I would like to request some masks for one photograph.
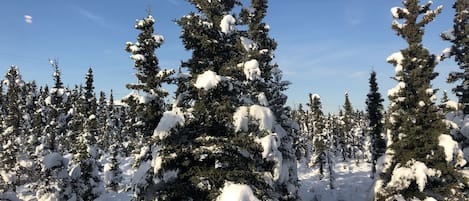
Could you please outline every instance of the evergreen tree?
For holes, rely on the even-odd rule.
[[[46,149],[52,152],[64,152],[62,145],[64,144],[64,138],[66,134],[67,119],[68,117],[66,111],[65,105],[68,100],[68,93],[67,89],[63,85],[61,78],[61,74],[59,68],[58,62],[54,60],[49,61],[54,69],[54,75],[53,73],[54,81],[54,87],[50,89],[49,97],[46,98],[46,104],[48,104],[49,110],[50,120],[47,125],[45,129],[46,134],[45,139],[46,145]]]
[[[155,20],[149,12],[145,18],[136,22],[135,29],[140,30],[136,43],[127,42],[125,50],[131,54],[131,57],[134,61],[138,83],[134,84],[128,84],[126,88],[138,91],[124,99],[130,106],[136,114],[130,119],[129,123],[132,123],[136,130],[138,144],[141,144],[141,152],[140,156],[136,158],[135,166],[139,168],[139,171],[144,171],[145,182],[142,183],[140,179],[134,178],[133,184],[134,198],[140,200],[144,198],[147,187],[154,183],[151,179],[154,174],[152,169],[145,169],[145,167],[152,158],[151,153],[151,137],[162,116],[165,109],[164,98],[168,96],[168,92],[162,89],[162,85],[171,82],[170,76],[175,72],[172,70],[161,70],[158,64],[158,59],[155,54],[155,50],[160,47],[164,40],[163,36],[154,34],[154,26]],[[143,91],[144,95],[140,96],[138,92]]]
[[[310,102],[309,104],[311,113],[311,117],[310,121],[312,121],[313,129],[311,142],[313,145],[314,150],[314,154],[311,161],[311,165],[314,166],[319,165],[320,176],[321,175],[320,179],[322,179],[325,173],[325,167],[326,165],[329,140],[325,128],[324,115],[322,111],[322,105],[320,100],[320,96],[317,94],[309,94]]]
[[[454,83],[460,80],[460,84],[453,88],[453,92],[459,97],[459,103],[464,104],[463,112],[465,115],[469,114],[469,55],[466,53],[469,52],[469,38],[466,36],[469,35],[469,13],[468,15],[469,7],[469,0],[456,0],[453,6],[456,13],[454,18],[454,22],[453,29],[442,34],[441,35],[443,39],[452,42],[452,47],[446,49],[443,53],[443,58],[454,56],[455,60],[462,72],[451,72],[448,77],[447,80],[448,83]]]
[[[92,114],[96,114],[97,108],[97,102],[96,97],[94,91],[94,77],[92,68],[90,67],[86,75],[85,80],[84,94],[83,107],[83,112],[85,117],[89,117]]]
[[[424,27],[434,19],[441,11],[441,5],[435,10],[430,9],[432,1],[424,5],[420,5],[418,0],[408,0],[403,2],[404,7],[395,7],[391,9],[394,19],[392,26],[399,36],[406,40],[408,47],[388,57],[388,61],[396,67],[396,74],[394,78],[399,84],[388,93],[391,102],[390,111],[390,131],[391,137],[388,141],[388,145],[386,153],[388,158],[380,178],[376,183],[377,187],[377,200],[421,200],[433,198],[439,200],[465,200],[463,190],[467,185],[462,176],[445,159],[444,148],[439,146],[439,139],[442,134],[447,132],[440,113],[434,102],[434,96],[435,90],[431,88],[431,81],[438,75],[433,71],[436,64],[436,56],[431,54],[422,46],[422,39],[424,32]]]
[[[110,190],[117,192],[120,188],[120,184],[123,180],[122,171],[119,167],[120,163],[119,164],[120,149],[122,142],[121,137],[119,131],[119,123],[120,125],[118,114],[114,105],[114,100],[112,90],[111,92],[109,102],[109,117],[107,120],[107,130],[110,137],[110,143],[109,147],[110,155],[110,159],[111,163],[106,165],[104,169],[105,175],[105,179],[106,187]]]
[[[7,88],[6,99],[6,115],[4,119],[4,128],[0,138],[2,141],[2,146],[0,146],[0,169],[3,182],[1,182],[5,185],[3,189],[5,192],[10,191],[16,192],[16,184],[19,183],[19,156],[21,147],[20,147],[24,133],[21,129],[21,122],[22,114],[20,110],[21,88],[24,83],[17,67],[12,65],[5,76],[6,79],[3,81]]]
[[[307,111],[303,110],[303,105],[299,103],[298,109],[292,111],[292,117],[299,125],[299,133],[295,141],[296,141],[296,154],[297,160],[301,161],[303,159],[309,159],[311,155],[311,143],[309,143],[308,138],[309,140],[308,131],[308,116]]]
[[[386,143],[383,136],[383,107],[382,102],[385,100],[381,98],[381,94],[379,92],[378,84],[376,80],[376,72],[372,71],[370,75],[369,82],[370,90],[368,94],[367,93],[367,98],[366,102],[368,115],[367,114],[368,120],[368,128],[370,129],[369,134],[371,138],[371,151],[372,157],[371,155],[372,167],[371,178],[374,178],[376,171],[376,165],[378,158],[384,154],[386,147]]]
[[[98,104],[98,108],[96,114],[98,122],[98,132],[96,137],[98,146],[100,149],[99,151],[103,150],[107,150],[109,148],[111,139],[108,122],[109,116],[109,111],[107,99],[105,94],[102,90],[100,93]]]
[[[46,87],[42,95],[45,99],[45,104],[47,105],[46,116],[50,117],[44,130],[45,134],[41,140],[43,143],[36,148],[38,158],[41,162],[40,169],[41,167],[40,178],[37,184],[34,188],[36,191],[36,198],[40,200],[67,200],[76,198],[77,194],[72,189],[71,179],[68,174],[69,160],[63,157],[61,151],[63,151],[61,144],[65,135],[67,115],[65,112],[65,104],[68,98],[68,93],[64,87],[61,80],[58,61],[49,61],[54,69],[54,87],[48,93],[48,87]]]
[[[242,45],[240,31],[236,30],[236,19],[232,13],[238,1],[210,1],[196,0],[190,2],[196,6],[198,12],[190,14],[180,19],[177,23],[183,28],[182,37],[185,48],[192,51],[192,57],[182,64],[190,74],[189,79],[191,84],[186,92],[179,91],[179,95],[185,96],[185,98],[176,97],[175,106],[183,106],[182,108],[176,107],[165,113],[154,134],[159,140],[159,150],[153,162],[156,176],[161,183],[155,186],[158,200],[215,200],[224,186],[234,182],[252,189],[256,196],[266,199],[270,197],[278,197],[273,190],[276,184],[272,186],[268,185],[275,179],[262,176],[274,170],[274,165],[281,165],[276,163],[274,157],[283,157],[273,143],[280,142],[278,138],[271,133],[272,126],[263,124],[264,115],[268,115],[272,120],[275,116],[269,108],[255,103],[258,99],[253,99],[245,82],[250,82],[260,78],[259,62],[245,57],[245,50]],[[263,150],[260,144],[256,143],[255,138],[271,145],[270,149]],[[169,126],[166,118],[179,119]],[[258,114],[259,116],[248,119],[249,113],[253,115]],[[183,114],[187,111],[191,111],[191,116]],[[245,71],[246,65],[253,68]],[[192,104],[187,105],[185,100],[189,100]],[[278,172],[274,171],[273,175],[277,176]]]
[[[281,126],[276,132],[280,141],[278,149],[282,154],[282,164],[278,164],[283,168],[288,169],[285,182],[280,180],[276,182],[276,191],[282,195],[278,199],[292,200],[297,199],[297,193],[293,186],[298,186],[296,164],[295,150],[294,146],[297,139],[296,133],[299,129],[299,125],[290,118],[291,109],[285,106],[288,97],[284,93],[290,84],[290,82],[283,80],[281,71],[277,65],[272,63],[273,58],[273,54],[277,46],[275,40],[269,37],[269,25],[263,21],[267,13],[268,4],[268,0],[252,0],[248,8],[242,8],[238,23],[249,26],[247,32],[240,31],[241,37],[241,43],[246,51],[243,65],[244,71],[247,81],[245,81],[247,90],[245,95],[248,97],[240,97],[243,102],[248,100],[247,105],[251,101],[255,105],[267,106],[275,114],[276,120]]]
[[[127,41],[125,50],[131,54],[131,59],[134,60],[134,66],[137,72],[136,74],[138,83],[128,84],[126,88],[145,93],[143,97],[139,98],[138,102],[140,109],[136,111],[142,122],[142,131],[145,143],[151,137],[155,128],[163,114],[165,108],[164,101],[168,94],[168,92],[162,89],[162,85],[171,81],[170,76],[175,72],[172,70],[161,70],[158,63],[158,59],[155,54],[155,49],[160,47],[164,40],[163,35],[155,35],[153,26],[155,22],[154,18],[149,13],[144,19],[136,21],[135,29],[140,30],[136,43],[128,42]]]

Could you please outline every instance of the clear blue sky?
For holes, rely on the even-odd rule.
[[[5,74],[10,65],[17,65],[25,81],[36,80],[39,85],[52,84],[52,69],[48,62],[49,58],[58,59],[64,83],[72,87],[76,84],[84,83],[85,75],[90,65],[94,70],[96,92],[102,90],[108,93],[112,88],[117,99],[130,93],[125,87],[126,83],[135,82],[133,64],[124,48],[127,41],[135,42],[138,32],[133,28],[136,20],[144,17],[149,5],[156,20],[156,33],[164,35],[165,43],[157,52],[162,68],[177,68],[182,60],[186,60],[191,54],[184,50],[180,38],[180,28],[173,21],[194,9],[184,0],[137,0],[133,1],[95,0],[3,0],[0,4],[0,73]],[[403,40],[394,34],[390,27],[391,21],[390,7],[402,5],[400,0],[346,0],[324,1],[300,0],[289,1],[271,0],[266,21],[271,27],[270,35],[279,43],[275,59],[284,73],[284,78],[292,83],[287,93],[290,106],[306,102],[308,93],[320,93],[325,112],[335,112],[344,104],[344,93],[349,92],[352,104],[355,108],[364,109],[366,96],[369,90],[368,81],[369,73],[373,69],[377,72],[380,91],[386,100],[387,90],[396,84],[390,78],[394,73],[393,65],[386,63],[386,56],[405,47]],[[443,13],[431,24],[427,27],[424,45],[437,54],[450,44],[439,39],[439,33],[452,27],[453,10],[451,6],[453,1],[435,0],[435,5],[444,5]],[[436,69],[441,74],[434,82],[434,87],[450,91],[452,86],[444,83],[445,78],[449,71],[458,70],[454,62],[447,61],[440,64]],[[32,23],[26,22],[25,15],[32,16]]]

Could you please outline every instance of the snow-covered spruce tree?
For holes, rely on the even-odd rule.
[[[104,166],[104,175],[105,175],[104,179],[107,189],[116,192],[120,191],[120,184],[123,180],[122,171],[119,166],[121,164],[119,163],[120,151],[122,142],[120,134],[120,123],[118,114],[116,109],[114,105],[114,100],[112,90],[111,91],[108,108],[109,112],[109,116],[107,119],[107,131],[110,138],[109,141],[110,145],[109,150],[110,158],[110,162]]]
[[[77,143],[80,135],[82,135],[87,115],[86,114],[86,102],[85,97],[83,91],[83,86],[79,85],[81,86],[76,86],[74,90],[72,90],[70,98],[73,103],[71,115],[69,122],[68,120],[67,138],[70,144],[70,153],[76,154],[79,150],[81,145]]]
[[[311,155],[312,146],[308,139],[308,112],[303,109],[303,105],[299,103],[298,109],[292,111],[292,118],[298,123],[300,128],[298,132],[298,134],[295,141],[296,156],[298,161],[309,160]]]
[[[441,12],[442,5],[435,10],[430,9],[432,1],[424,5],[420,5],[418,0],[408,0],[403,2],[404,7],[395,7],[391,9],[394,20],[391,27],[408,43],[408,47],[389,56],[387,60],[395,66],[396,74],[394,78],[398,83],[396,87],[387,92],[391,102],[390,109],[390,134],[383,171],[375,185],[376,200],[427,200],[432,198],[438,200],[467,200],[463,189],[467,189],[467,182],[454,168],[447,160],[453,158],[445,156],[455,147],[448,147],[446,143],[440,144],[440,139],[445,138],[446,129],[441,116],[435,103],[435,92],[430,83],[437,75],[434,70],[437,60],[435,55],[430,54],[428,50],[423,47],[422,40],[425,26],[429,23]]]
[[[310,143],[312,144],[314,149],[313,154],[311,161],[311,166],[319,166],[320,176],[321,174],[320,180],[324,177],[326,165],[327,157],[327,153],[329,148],[329,144],[328,140],[329,140],[327,133],[325,131],[325,122],[324,115],[322,111],[322,106],[319,94],[309,94],[310,102],[308,105],[310,106],[311,116],[310,121],[312,121],[313,130],[312,134],[312,139],[310,139]]]
[[[7,73],[3,82],[7,89],[5,100],[6,106],[6,113],[4,119],[2,132],[0,138],[2,140],[0,148],[0,173],[3,185],[3,192],[12,191],[16,192],[16,186],[19,182],[19,156],[22,148],[21,146],[24,133],[21,129],[21,122],[22,114],[20,110],[21,89],[24,84],[18,69],[16,66],[11,66]]]
[[[336,128],[335,126],[337,132],[334,132],[335,137],[336,141],[335,145],[336,149],[335,152],[342,154],[342,158],[345,162],[348,159],[352,159],[353,149],[353,134],[352,130],[354,122],[353,116],[354,114],[353,108],[349,99],[348,91],[345,94],[345,101],[343,106],[343,110],[341,109],[339,110],[338,119],[336,119]]]
[[[177,97],[175,101],[188,100],[181,103],[176,101],[175,106],[183,106],[182,108],[176,107],[165,113],[155,132],[160,146],[152,165],[160,182],[155,186],[157,198],[163,200],[214,200],[228,196],[224,193],[236,188],[243,188],[243,194],[264,199],[275,197],[273,189],[276,184],[272,175],[279,175],[279,169],[274,169],[275,165],[281,165],[274,160],[283,156],[278,150],[278,141],[272,132],[274,116],[271,110],[267,107],[252,103],[253,100],[240,100],[240,94],[247,94],[247,88],[245,83],[260,78],[260,71],[256,61],[246,60],[245,55],[245,50],[242,45],[240,32],[236,30],[236,19],[231,11],[239,2],[235,0],[221,1],[213,1],[195,0],[190,2],[197,8],[197,12],[191,13],[177,21],[183,29],[182,38],[186,49],[192,51],[192,57],[182,64],[190,74],[189,79],[191,84],[186,92],[178,93],[186,98]],[[244,72],[246,61],[251,61],[252,67],[249,71]],[[264,150],[261,144],[268,146]]]
[[[83,107],[84,117],[88,117],[93,114],[95,115],[97,110],[97,99],[95,95],[94,88],[95,90],[94,83],[94,77],[92,68],[90,67],[85,77],[85,82],[83,98]]]
[[[123,101],[129,104],[135,114],[135,118],[129,122],[135,123],[132,127],[136,126],[137,134],[136,139],[139,145],[135,144],[137,148],[141,148],[139,157],[137,155],[135,166],[139,169],[132,180],[132,188],[134,192],[134,198],[139,200],[143,199],[148,186],[154,183],[152,178],[154,174],[152,169],[145,168],[152,159],[151,152],[151,137],[162,116],[165,109],[164,99],[169,93],[162,88],[163,84],[171,82],[171,76],[175,72],[172,70],[164,70],[160,69],[157,58],[155,54],[155,50],[160,47],[164,40],[163,36],[154,34],[154,26],[155,20],[149,12],[143,20],[136,20],[135,29],[140,30],[136,43],[127,42],[125,50],[131,54],[130,58],[134,61],[134,66],[137,72],[136,75],[138,83],[132,84],[128,84],[126,88],[136,90]],[[145,94],[142,96],[138,93],[141,91]],[[143,183],[142,177],[146,178]]]
[[[137,95],[138,99],[138,107],[142,107],[135,111],[141,120],[143,137],[143,142],[148,142],[161,117],[162,117],[165,107],[164,99],[169,93],[162,88],[162,84],[171,82],[170,76],[175,72],[172,70],[161,70],[158,63],[158,59],[155,54],[155,50],[160,47],[164,40],[163,36],[154,34],[154,26],[155,20],[149,12],[148,14],[144,19],[136,21],[135,29],[140,30],[140,32],[135,43],[127,42],[125,50],[131,54],[130,58],[134,61],[134,66],[136,71],[136,75],[138,83],[127,84],[127,88],[138,92],[143,92],[144,96]]]
[[[105,92],[101,91],[99,96],[98,105],[96,113],[97,118],[98,122],[98,127],[97,144],[100,152],[104,151],[109,149],[110,145],[111,138],[109,130],[110,129],[108,124],[109,114],[109,110],[108,103]]]
[[[299,129],[299,125],[290,117],[291,109],[285,106],[288,97],[284,93],[290,82],[283,80],[281,71],[277,65],[272,63],[273,58],[273,54],[277,46],[275,40],[269,37],[270,26],[263,21],[267,13],[268,4],[268,0],[252,0],[248,8],[242,8],[239,19],[240,24],[249,26],[247,32],[241,31],[241,43],[246,51],[245,58],[245,62],[241,64],[247,79],[245,82],[247,90],[246,97],[241,97],[245,104],[250,104],[249,101],[252,101],[254,105],[259,105],[268,107],[274,114],[279,127],[275,127],[273,131],[276,133],[279,144],[278,149],[282,154],[282,159],[278,161],[281,169],[285,169],[285,174],[275,182],[275,191],[280,193],[281,197],[277,198],[286,200],[293,199],[297,199],[297,189],[298,182],[296,166],[296,160],[294,144],[297,139],[297,133]]]
[[[90,114],[90,116],[86,119],[84,124],[83,133],[79,135],[78,142],[79,146],[77,152],[74,156],[74,160],[77,165],[72,172],[75,172],[77,183],[79,183],[77,191],[79,195],[82,200],[93,200],[100,196],[104,189],[104,185],[99,174],[100,169],[101,171],[101,166],[97,159],[98,155],[97,136],[99,133],[99,126],[97,118],[95,114]]]
[[[453,90],[453,91],[459,99],[459,103],[463,104],[464,108],[463,109],[464,116],[465,115],[469,114],[469,55],[466,53],[469,52],[469,38],[466,36],[469,35],[469,0],[456,0],[453,6],[456,13],[454,19],[453,29],[445,32],[440,35],[445,40],[452,42],[452,47],[444,50],[442,57],[444,59],[453,56],[458,65],[462,72],[451,72],[448,77],[447,80],[448,83],[454,83],[460,81],[460,83]]]
[[[91,67],[85,77],[86,85],[83,92],[81,87],[74,91],[77,93],[69,98],[77,100],[73,105],[72,116],[69,122],[69,131],[75,139],[72,148],[74,154],[73,159],[74,163],[71,172],[71,181],[73,184],[73,191],[78,193],[77,200],[91,200],[97,198],[102,192],[103,185],[101,179],[98,174],[99,172],[100,166],[97,160],[97,144],[96,140],[99,136],[99,126],[96,115],[97,110],[96,99],[94,94],[93,75]]]
[[[54,73],[53,75],[55,83],[53,88],[48,93],[47,86],[42,96],[45,97],[45,103],[47,107],[45,115],[49,117],[48,122],[44,130],[44,134],[45,134],[41,140],[43,144],[40,144],[36,149],[38,158],[41,163],[40,179],[34,187],[36,194],[36,198],[39,200],[64,200],[75,199],[77,196],[76,192],[72,188],[70,176],[68,174],[69,161],[61,155],[60,144],[65,134],[67,114],[65,112],[65,104],[68,98],[68,93],[61,80],[59,68],[57,61],[49,61],[54,69]]]
[[[68,89],[65,88],[61,80],[61,74],[59,68],[58,61],[54,60],[49,61],[54,69],[54,86],[50,90],[49,95],[46,99],[46,105],[48,103],[50,120],[47,125],[45,129],[45,148],[53,152],[57,152],[61,153],[64,151],[63,146],[67,128],[67,121],[68,117],[66,109],[66,104],[68,100],[68,96],[69,94]]]
[[[367,96],[366,104],[367,106],[367,113],[369,133],[371,140],[371,154],[372,170],[370,176],[372,178],[374,178],[376,173],[376,166],[378,158],[384,154],[386,148],[386,144],[385,140],[383,136],[383,111],[384,109],[382,104],[384,100],[379,92],[378,84],[376,78],[376,72],[372,71],[370,75],[369,82],[370,90]]]

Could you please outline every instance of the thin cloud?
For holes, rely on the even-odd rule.
[[[113,27],[102,17],[86,9],[76,6],[74,6],[75,10],[82,16],[86,18],[96,24],[104,28],[111,29],[115,28]]]
[[[32,16],[28,15],[24,15],[24,19],[26,23],[31,24],[32,22]]]
[[[167,0],[172,4],[178,6],[182,3],[178,0]]]
[[[366,79],[368,77],[369,73],[370,72],[364,71],[357,71],[359,72],[355,72],[351,74],[350,75],[351,78],[360,79],[360,80],[362,79]]]

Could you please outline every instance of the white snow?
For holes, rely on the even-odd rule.
[[[0,193],[0,200],[11,201],[22,201],[16,196],[18,195],[14,192],[4,192]]]
[[[425,188],[426,182],[427,184],[428,177],[438,176],[442,173],[438,170],[435,170],[427,167],[424,163],[419,161],[411,160],[406,163],[406,166],[397,165],[392,174],[391,180],[386,186],[386,188],[394,189],[397,191],[402,190],[408,188],[412,181],[416,181],[419,191],[422,192]]]
[[[258,61],[254,59],[253,59],[244,63],[244,73],[246,77],[247,80],[255,80],[259,78],[260,78],[261,74],[261,70],[260,70]]]
[[[249,115],[249,108],[245,106],[240,106],[233,115],[235,131],[248,131]]]
[[[406,85],[405,82],[399,82],[395,87],[388,90],[388,96],[393,96],[397,95],[398,92],[400,92],[400,90],[405,88]]]
[[[387,62],[394,63],[395,65],[395,69],[396,73],[402,71],[403,69],[402,63],[404,59],[404,58],[401,51],[397,52],[396,52],[387,57]]]
[[[249,107],[245,106],[243,106],[239,107],[233,115],[235,130],[238,131],[247,131],[248,129],[248,124],[250,119],[249,117],[257,121],[259,128],[259,130],[263,130],[272,131],[273,125],[275,118],[273,113],[270,109],[270,108],[258,105],[253,105]]]
[[[261,92],[258,96],[257,94],[257,97],[259,104],[263,106],[267,106],[269,105],[268,102],[267,98],[265,94],[266,93]]]
[[[440,55],[444,58],[450,58],[452,53],[452,48],[446,48],[442,51],[442,55]]]
[[[259,201],[259,199],[255,197],[255,196],[252,190],[248,185],[242,184],[237,184],[227,181],[224,186],[221,190],[221,194],[216,198],[216,201]]]
[[[6,172],[8,171],[2,170],[0,172],[1,179],[2,177],[3,182],[10,183],[15,183],[16,181],[16,172],[12,171]]]
[[[313,100],[316,99],[320,99],[320,95],[318,94],[311,94],[310,98]]]
[[[146,60],[144,56],[145,55],[139,54],[133,54],[135,55],[131,55],[130,58],[136,61],[143,61],[144,62]]]
[[[419,101],[419,103],[418,103],[420,107],[424,107],[426,105],[424,101]]]
[[[194,86],[199,89],[209,90],[216,87],[217,86],[219,82],[223,80],[221,76],[218,75],[214,72],[210,70],[208,70],[198,76],[196,82]]]
[[[150,161],[142,161],[142,162],[138,168],[137,170],[132,177],[131,181],[132,185],[136,185],[138,186],[144,184],[145,181],[146,183],[146,179],[145,176],[147,175],[148,169],[149,171],[151,167],[150,165]]]
[[[363,162],[358,164],[354,161],[343,162],[342,160],[333,163],[334,175],[334,189],[331,189],[329,185],[329,174],[324,179],[320,180],[320,175],[318,167],[312,168],[303,163],[298,163],[298,176],[300,184],[299,195],[302,199],[300,200],[309,201],[313,200],[322,201],[334,201],[338,200],[345,201],[358,201],[373,200],[371,199],[367,199],[368,194],[373,191],[373,181],[369,176],[371,169],[371,164]]]
[[[455,165],[461,167],[465,165],[466,164],[466,160],[464,160],[464,154],[459,147],[458,143],[452,139],[453,138],[449,135],[443,134],[439,136],[439,146],[443,147],[444,149],[445,154],[445,158],[447,162],[451,162],[455,161]]]
[[[43,167],[44,169],[45,170],[60,166],[64,164],[64,160],[66,160],[63,156],[58,153],[54,152],[44,156],[43,165],[45,166]]]
[[[158,137],[161,139],[165,138],[168,135],[172,128],[176,127],[178,125],[182,126],[183,125],[185,121],[184,114],[180,109],[180,108],[175,107],[170,111],[165,111],[157,127],[154,131],[153,137]]]
[[[393,7],[392,6],[391,11],[393,18],[398,19],[400,19],[400,13],[407,14],[409,14],[409,11],[405,8],[397,7]]]
[[[277,149],[280,144],[277,134],[273,133],[266,136],[257,140],[261,145],[262,145],[263,149],[262,157],[265,159],[276,162],[273,171],[273,180],[276,181],[284,182],[284,181],[280,179],[284,179],[285,174],[284,169],[282,165],[282,159],[283,161],[282,153]]]
[[[441,35],[443,38],[448,40],[452,41],[456,39],[456,36],[454,34],[454,30],[452,29],[450,30],[444,31]]]
[[[33,163],[35,163],[31,160],[29,159],[21,159],[20,161],[19,159],[19,164],[20,166],[25,168],[29,168],[33,167]]]
[[[231,32],[235,30],[235,26],[236,20],[232,15],[225,15],[221,21],[220,26],[222,32],[226,34],[230,34]]]
[[[273,122],[275,122],[275,117],[272,111],[267,107],[265,107],[257,105],[252,105],[249,110],[249,115],[255,119],[259,121],[259,129],[262,130],[267,130],[271,131],[272,130]]]
[[[241,41],[242,44],[246,51],[250,51],[255,50],[258,48],[258,45],[252,40],[246,37],[242,37],[244,36],[240,37]]]
[[[132,53],[135,53],[141,50],[141,48],[136,45],[134,45],[131,43],[130,43],[128,48],[129,48]]]
[[[153,35],[153,39],[154,39],[156,43],[160,44],[164,42],[164,36],[162,35],[160,35],[156,34],[158,35]]]

